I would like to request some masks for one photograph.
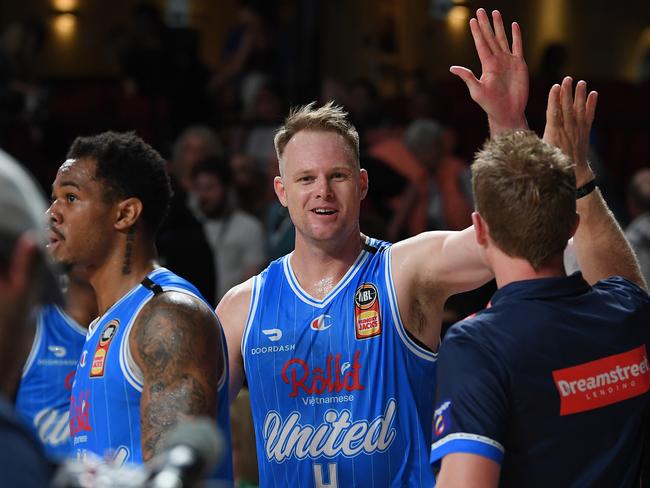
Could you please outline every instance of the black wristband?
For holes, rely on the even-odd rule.
[[[582,198],[591,193],[596,189],[596,186],[595,179],[593,179],[588,182],[580,187],[576,189],[576,199]]]

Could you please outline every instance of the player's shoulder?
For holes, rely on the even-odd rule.
[[[252,297],[257,277],[252,277],[230,289],[223,297],[220,301],[216,309],[217,314],[223,322],[228,317],[235,317],[246,316]]]

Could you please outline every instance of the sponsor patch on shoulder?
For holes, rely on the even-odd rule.
[[[120,323],[118,319],[113,319],[105,325],[101,333],[99,341],[94,354],[89,377],[94,378],[104,376],[105,364],[109,348],[118,329]]]
[[[437,439],[442,437],[451,427],[451,410],[450,408],[452,404],[451,400],[446,400],[434,411],[433,428],[434,434]]]
[[[377,287],[371,283],[364,283],[356,290],[354,299],[355,315],[355,325],[356,339],[359,340],[371,338],[380,335],[382,331],[382,326],[379,297]]]

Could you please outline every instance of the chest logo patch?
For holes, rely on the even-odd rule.
[[[379,297],[377,289],[375,285],[371,283],[363,283],[355,292],[354,302],[355,330],[357,340],[368,339],[380,335],[382,331],[382,327]]]
[[[105,364],[109,348],[116,333],[119,327],[119,320],[115,319],[107,323],[101,332],[100,338],[95,350],[92,362],[90,374],[90,378],[102,377],[104,376]]]

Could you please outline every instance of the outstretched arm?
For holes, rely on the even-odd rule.
[[[644,281],[634,254],[620,227],[605,202],[599,190],[595,190],[577,200],[577,210],[580,217],[580,222],[574,240],[577,258],[585,279],[591,284],[614,275],[620,275],[646,289]],[[572,93],[573,80],[569,77],[565,77],[561,85],[554,85],[549,94],[547,109],[547,122],[544,135],[544,140],[558,147],[573,160],[575,167],[577,189],[593,181],[594,175],[587,161],[587,156],[589,132],[594,119],[597,100],[597,92],[593,91],[587,95],[587,85],[583,80],[577,83],[574,97]]]
[[[469,68],[457,66],[451,66],[450,71],[461,78],[466,84],[473,100],[481,106],[488,116],[491,136],[493,137],[507,130],[524,129],[528,127],[524,112],[528,98],[529,83],[528,70],[523,55],[523,48],[520,28],[516,22],[512,22],[512,50],[508,41],[500,12],[496,10],[492,12],[494,28],[492,28],[486,11],[482,8],[477,11],[476,18],[472,18],[469,24],[481,65],[482,75],[479,80]]]
[[[216,419],[218,382],[224,373],[224,357],[217,318],[206,304],[195,298],[179,292],[166,292],[153,298],[140,313],[128,340],[135,361],[143,373],[143,386],[140,407],[143,461],[149,460],[164,446],[165,438],[177,423],[187,416],[206,415]]]

